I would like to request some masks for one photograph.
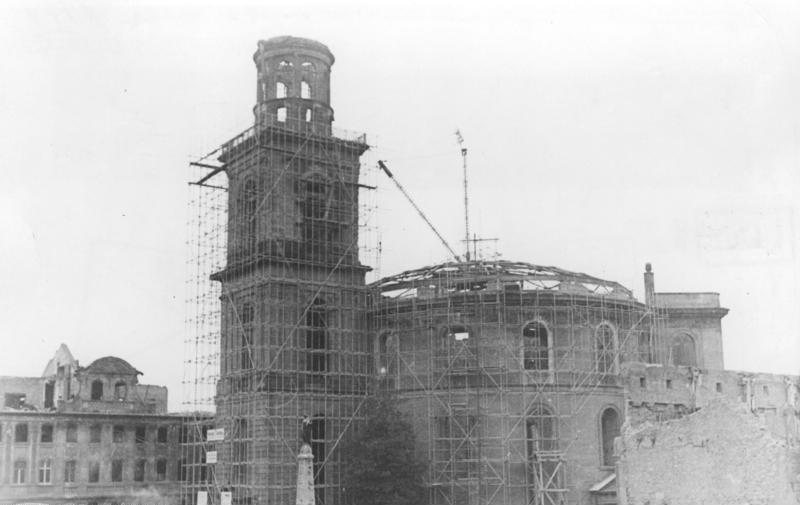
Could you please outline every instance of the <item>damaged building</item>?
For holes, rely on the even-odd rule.
[[[184,428],[183,417],[167,413],[167,388],[162,386],[140,384],[138,377],[142,374],[126,361],[114,356],[101,357],[83,368],[63,343],[38,377],[20,377],[0,376],[0,397],[3,402],[0,412],[0,505],[24,502],[97,504],[101,503],[164,504],[178,503],[180,486],[178,481],[183,477],[181,442],[188,440],[190,435]]]
[[[216,419],[195,419],[192,431],[213,434],[183,448],[214,457],[190,458],[189,478],[182,488],[182,503],[289,504],[294,503],[299,420],[311,415],[316,502],[331,505],[350,503],[341,480],[346,464],[340,450],[364,419],[363,404],[373,385],[395,393],[417,436],[418,450],[427,460],[428,503],[438,505],[540,505],[621,503],[635,495],[618,491],[627,467],[621,463],[623,432],[680,419],[722,399],[741,406],[776,437],[796,445],[798,433],[797,377],[743,373],[724,370],[721,321],[727,312],[716,293],[658,293],[650,264],[643,273],[644,301],[620,283],[556,267],[514,261],[474,259],[417,268],[367,284],[368,265],[362,263],[365,197],[369,191],[360,157],[370,149],[366,136],[336,130],[330,100],[330,74],[335,57],[325,45],[303,38],[279,37],[259,42],[254,58],[257,74],[254,125],[193,164],[199,172],[192,186],[197,236],[191,242],[195,287],[186,377],[194,392],[193,409],[216,408]]]

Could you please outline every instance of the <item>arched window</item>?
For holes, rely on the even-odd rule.
[[[525,425],[526,431],[526,446],[527,452],[529,489],[531,496],[528,503],[562,503],[561,498],[563,493],[560,476],[562,463],[557,456],[559,446],[557,418],[549,408],[542,406],[537,406],[528,414]]]
[[[276,98],[286,98],[288,94],[288,88],[286,84],[280,81],[276,82]]]
[[[474,369],[477,365],[477,357],[476,350],[477,342],[475,336],[471,328],[463,324],[451,324],[443,327],[440,331],[440,338],[437,367],[443,370],[448,369],[455,370]]]
[[[316,297],[306,312],[306,347],[307,351],[306,360],[306,368],[312,375],[321,378],[323,373],[327,371],[327,335],[326,312],[323,301]]]
[[[529,370],[549,370],[549,343],[550,339],[547,327],[539,321],[527,323],[523,329],[523,359],[524,369]]]
[[[602,323],[595,329],[594,338],[594,351],[595,371],[604,374],[615,373],[616,369],[616,336],[613,328],[607,323]]]
[[[312,111],[310,108],[306,108],[305,111],[305,122],[311,122],[312,120]]]
[[[308,82],[304,80],[302,81],[301,82],[301,98],[306,99],[310,99],[311,97],[311,88]]]
[[[293,63],[287,60],[282,60],[279,64],[279,69],[287,69],[293,67]]]
[[[376,364],[376,370],[380,376],[393,376],[396,371],[395,361],[396,363],[397,340],[395,335],[388,331],[384,331],[377,336],[376,343],[376,352],[375,356]]]
[[[676,366],[697,366],[697,359],[694,339],[688,334],[683,333],[676,336],[673,339],[671,348],[672,364]]]
[[[320,504],[325,503],[324,498],[325,471],[326,445],[326,437],[325,420],[323,414],[318,414],[313,417],[311,424],[311,448],[313,456],[315,494],[316,498],[315,502]]]
[[[103,384],[101,380],[94,380],[91,384],[91,400],[101,400],[103,397]]]
[[[115,399],[122,401],[126,399],[127,393],[127,385],[122,381],[118,381],[114,386],[114,393]]]
[[[314,64],[308,61],[306,61],[302,63],[301,66],[304,70],[307,70],[313,72],[315,69]]]
[[[242,226],[241,231],[243,235],[243,245],[248,246],[254,245],[256,240],[257,220],[257,216],[256,212],[258,205],[258,191],[256,182],[252,177],[248,177],[243,183],[240,197],[241,207],[241,212],[239,218]]]
[[[276,118],[278,122],[286,122],[287,116],[287,109],[284,107],[279,107],[276,112]]]
[[[239,314],[241,326],[240,368],[244,370],[253,369],[253,340],[254,328],[255,310],[253,304],[249,302],[245,302],[242,306]]]
[[[600,422],[601,426],[601,434],[602,462],[603,466],[614,466],[616,459],[614,452],[614,440],[620,436],[620,416],[618,411],[612,407],[608,407],[602,413]]]

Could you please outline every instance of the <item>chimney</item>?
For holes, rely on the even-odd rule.
[[[652,266],[650,263],[646,263],[645,268],[644,278],[645,298],[645,302],[646,306],[651,307],[654,305],[655,297],[654,279],[654,275],[652,271]]]

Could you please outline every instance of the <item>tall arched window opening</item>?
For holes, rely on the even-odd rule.
[[[536,406],[529,414],[526,420],[526,448],[527,452],[529,491],[530,495],[529,503],[542,503],[549,504],[562,503],[565,497],[561,477],[563,470],[563,461],[559,454],[558,431],[557,418],[551,409],[541,406]]]
[[[326,311],[323,300],[316,297],[306,312],[306,367],[307,371],[311,372],[313,377],[321,379],[323,373],[327,371],[327,334]]]
[[[619,413],[614,407],[608,407],[602,412],[601,419],[601,432],[602,462],[603,466],[614,466],[616,459],[614,452],[614,440],[620,436],[620,418]]]
[[[394,363],[396,347],[396,338],[391,332],[385,331],[378,335],[377,340],[375,360],[376,364],[376,370],[380,376],[391,376],[394,371]]]
[[[288,94],[288,88],[286,84],[282,82],[278,81],[276,84],[276,98],[286,98]]]
[[[242,305],[240,313],[241,333],[240,362],[240,369],[245,370],[252,369],[254,365],[253,362],[253,342],[255,311],[253,304],[248,301]]]
[[[103,384],[101,380],[96,380],[91,383],[91,400],[101,400],[103,397]]]
[[[676,366],[697,366],[697,359],[694,339],[689,334],[679,334],[673,338],[671,349],[672,364]]]
[[[249,482],[249,463],[251,455],[250,452],[251,427],[246,418],[236,418],[234,422],[232,438],[232,458],[231,479],[233,485],[246,486]]]
[[[304,80],[302,81],[301,82],[301,98],[306,99],[310,99],[311,97],[311,88],[308,82]]]
[[[243,245],[246,247],[252,247],[256,241],[257,221],[258,223],[256,212],[258,204],[258,193],[256,181],[252,178],[248,178],[244,182],[240,196],[241,208],[240,220],[242,225],[241,230],[243,237]]]
[[[549,361],[550,352],[549,343],[550,339],[547,327],[541,322],[535,321],[525,325],[523,329],[523,361],[524,369],[529,370],[547,370],[550,368]]]
[[[606,323],[602,323],[595,329],[594,340],[594,353],[595,371],[602,374],[610,374],[615,373],[617,356],[616,347],[616,336],[612,327]]]

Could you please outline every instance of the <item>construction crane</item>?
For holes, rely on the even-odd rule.
[[[380,160],[379,159],[378,164],[380,168],[394,183],[400,191],[406,198],[416,211],[438,238],[445,247],[458,262],[462,261],[461,257],[455,252],[422,211],[404,188],[395,178],[392,172],[389,170],[384,161]]]
[[[467,163],[467,149],[464,145],[464,140],[458,128],[455,132],[462,156],[463,174],[464,200],[465,237],[465,257],[467,261],[470,261],[470,238],[469,217],[468,194]]]

